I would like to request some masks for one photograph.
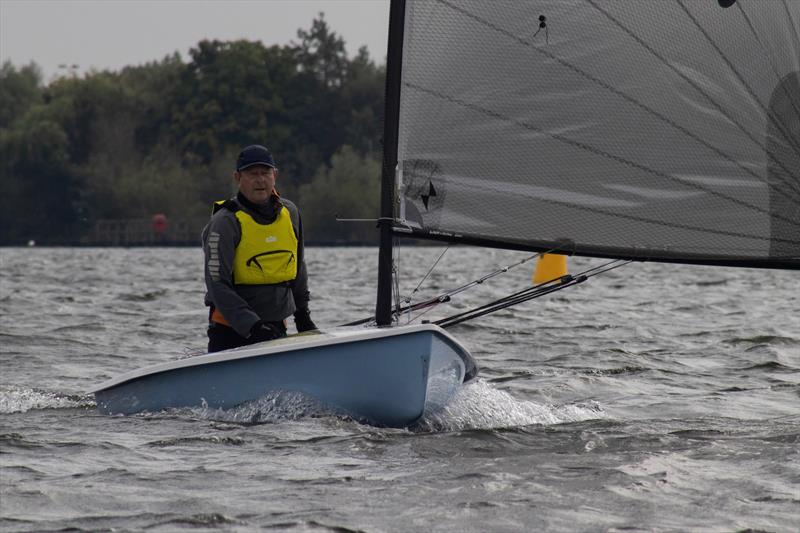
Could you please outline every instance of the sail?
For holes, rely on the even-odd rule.
[[[407,0],[402,18],[402,62],[389,72],[399,72],[395,187],[397,198],[393,231],[420,237],[504,247],[604,257],[742,266],[800,268],[800,2],[793,0],[663,0],[657,1],[551,0],[488,2],[481,0]]]

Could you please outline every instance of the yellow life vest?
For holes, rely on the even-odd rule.
[[[233,269],[234,285],[252,285],[275,284],[296,279],[298,266],[298,243],[288,210],[282,205],[275,222],[266,225],[257,223],[252,216],[240,209],[235,211],[235,215],[239,222],[242,234],[240,241],[235,250]]]

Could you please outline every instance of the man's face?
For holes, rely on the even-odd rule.
[[[274,188],[277,175],[276,169],[265,165],[255,165],[234,173],[234,179],[238,186],[239,190],[247,200],[256,204],[263,204],[267,202],[271,195]]]

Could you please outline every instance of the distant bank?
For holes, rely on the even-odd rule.
[[[0,244],[4,246],[81,246],[122,247],[173,246],[200,246],[200,233],[208,218],[182,219],[168,219],[162,215],[156,215],[150,218],[112,219],[99,220],[84,234],[73,239],[43,240],[24,240],[17,242],[5,242]],[[307,246],[370,246],[377,245],[377,230],[375,240],[315,240],[307,236],[305,241]]]

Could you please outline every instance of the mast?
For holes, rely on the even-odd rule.
[[[378,326],[386,326],[391,324],[392,308],[392,223],[394,216],[394,203],[395,173],[397,165],[399,106],[401,79],[403,38],[405,11],[405,0],[392,0],[390,9],[385,100],[380,217],[378,223],[380,230],[380,243],[378,265],[378,282],[375,317]]]

